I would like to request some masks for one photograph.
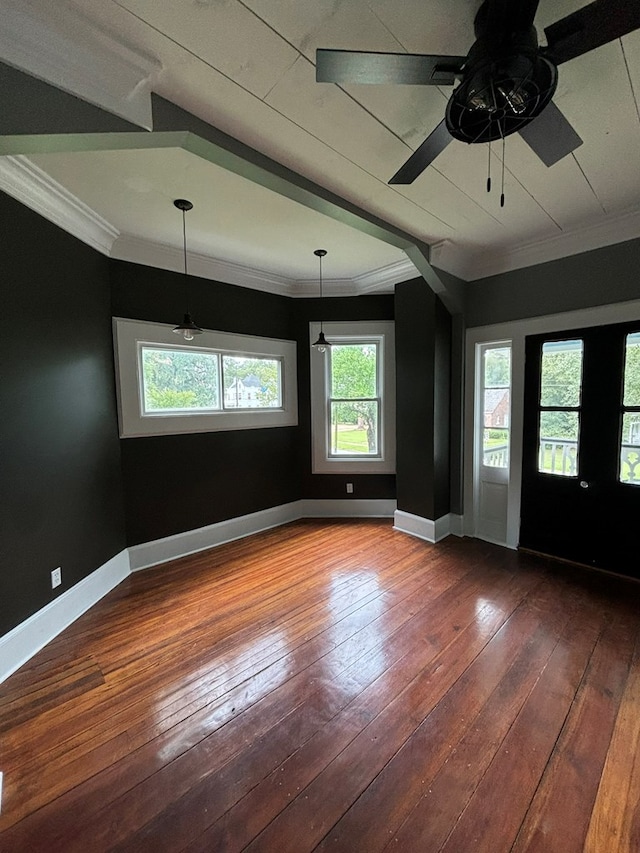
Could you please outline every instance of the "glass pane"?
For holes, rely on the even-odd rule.
[[[331,420],[330,425],[330,455],[378,455],[378,421],[379,405],[377,401],[354,401],[346,403],[331,402],[330,407]]]
[[[511,351],[510,347],[497,347],[484,350],[484,385],[485,389],[494,388],[508,388],[510,385],[511,363]]]
[[[142,366],[145,413],[151,413],[219,409],[218,382],[218,354],[205,351],[185,350],[173,350],[161,348],[142,347]]]
[[[566,340],[544,342],[542,350],[540,405],[555,407],[580,407],[581,395],[583,340]]]
[[[620,481],[640,485],[640,413],[624,413],[623,418],[620,464]]]
[[[223,355],[224,409],[241,408],[280,408],[282,404],[281,379],[281,363],[279,359],[242,357]]]
[[[579,416],[577,412],[558,411],[540,412],[540,437],[538,471],[563,476],[577,476],[577,465],[579,445]]]
[[[626,349],[624,383],[624,395],[623,404],[626,406],[640,406],[640,331],[627,336],[626,345]]]
[[[377,357],[378,345],[374,343],[360,343],[362,344],[334,345],[330,347],[331,375],[331,389],[330,396],[334,398],[354,398],[377,397]]]
[[[509,431],[506,429],[489,429],[485,428],[483,431],[483,465],[491,467],[504,468],[508,468],[509,440]]]
[[[492,388],[484,390],[484,427],[509,427],[510,409],[510,388]]]

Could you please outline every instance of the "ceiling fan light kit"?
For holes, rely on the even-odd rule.
[[[533,24],[539,0],[485,0],[475,16],[474,25],[476,39],[467,56],[390,54],[321,49],[317,51],[316,79],[320,82],[349,83],[391,83],[417,85],[449,85],[459,81],[448,102],[444,119],[391,178],[389,184],[411,184],[454,139],[471,144],[490,143],[518,132],[541,160],[550,167],[582,145],[582,140],[552,100],[558,81],[558,65],[640,28],[640,3],[635,0],[597,0],[545,28],[547,47],[539,47],[537,33]]]

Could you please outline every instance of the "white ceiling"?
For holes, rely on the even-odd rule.
[[[421,53],[466,54],[473,41],[473,17],[480,3],[470,0],[81,0],[58,4],[54,13],[45,0],[0,0],[0,6],[42,20],[50,32],[49,51],[68,52],[82,45],[128,46],[141,71],[137,86],[126,83],[121,114],[148,88],[253,148],[433,247],[432,262],[468,280],[640,236],[640,30],[561,66],[555,102],[585,143],[552,168],[546,168],[517,134],[506,140],[504,209],[499,207],[501,146],[492,146],[493,193],[486,194],[487,146],[453,142],[411,186],[388,186],[388,179],[441,120],[450,88],[397,86],[341,86],[315,83],[314,59],[316,47]],[[313,281],[317,267],[311,251],[319,245],[329,250],[324,273],[337,284],[355,280],[371,284],[409,277],[413,268],[401,250],[346,226],[181,149],[171,149],[32,154],[21,167],[86,206],[113,236],[109,254],[171,266],[153,258],[152,243],[175,249],[181,244],[181,221],[170,201],[181,195],[196,205],[188,220],[189,246],[202,258],[214,258],[230,269],[263,270],[272,280]],[[581,0],[541,0],[535,23],[543,42],[543,27],[586,4]],[[104,78],[113,75],[112,88],[119,86],[122,63],[105,64]],[[75,92],[74,84],[61,75],[56,83]]]

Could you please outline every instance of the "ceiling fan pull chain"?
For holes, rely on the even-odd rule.
[[[491,189],[491,142],[489,139],[488,148],[489,153],[488,156],[488,167],[487,188],[487,193],[490,193]]]
[[[504,207],[505,200],[504,189],[505,162],[505,153],[506,147],[505,142],[505,138],[503,135],[502,140],[502,168],[501,189],[500,206]]]

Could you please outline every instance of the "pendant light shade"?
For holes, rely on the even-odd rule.
[[[186,212],[193,208],[193,204],[189,201],[185,199],[176,199],[173,203],[175,207],[182,211],[183,229],[183,244],[184,274],[186,305],[186,310],[183,321],[173,329],[173,332],[183,336],[184,340],[189,341],[193,340],[195,335],[202,334],[204,330],[196,324],[191,315],[189,309],[189,284],[187,272],[186,222],[185,217]]]
[[[321,318],[320,325],[320,331],[317,340],[312,345],[319,353],[324,353],[331,343],[326,340],[323,329],[323,323]],[[319,261],[320,300],[322,300],[323,296],[322,260],[326,256],[327,251],[323,249],[318,249],[314,251],[314,255],[318,257]]]

